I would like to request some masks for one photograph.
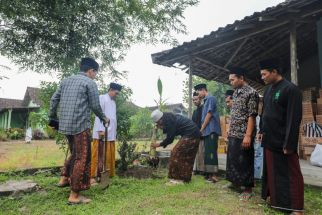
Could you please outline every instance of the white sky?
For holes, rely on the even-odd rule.
[[[139,106],[150,106],[155,105],[154,101],[158,96],[156,84],[159,76],[163,83],[163,97],[166,98],[168,103],[178,103],[182,102],[183,94],[183,82],[188,76],[182,71],[177,69],[173,69],[153,64],[151,58],[151,54],[168,49],[173,47],[166,45],[147,45],[141,44],[139,45],[134,45],[129,51],[124,61],[119,64],[117,68],[121,70],[125,70],[129,71],[128,79],[122,83],[132,88],[133,92],[132,101]],[[283,0],[200,0],[199,5],[187,9],[185,13],[185,18],[184,23],[187,25],[188,35],[177,35],[180,44],[186,41],[190,41],[209,33],[215,30],[219,27],[223,27],[228,24],[232,23],[236,20],[252,14],[256,11],[261,11],[268,7],[277,5],[279,3],[283,2]],[[5,72],[8,79],[0,81],[0,97],[5,98],[22,99],[24,95],[27,86],[35,87],[39,87],[41,81],[52,81],[58,79],[49,75],[42,75],[28,71],[28,73],[18,71],[16,66],[11,64],[9,60],[0,56],[0,64],[10,66],[12,70]]]

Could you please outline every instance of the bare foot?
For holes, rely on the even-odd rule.
[[[214,174],[211,178],[214,183],[218,182],[219,180],[217,176],[215,175]]]
[[[93,186],[94,184],[94,187],[97,183],[96,179],[95,178],[91,178],[90,180],[90,184]]]
[[[304,213],[303,212],[293,211],[293,212],[289,214],[291,215],[303,215]]]

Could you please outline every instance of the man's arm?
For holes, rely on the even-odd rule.
[[[288,96],[287,108],[286,115],[287,113],[286,122],[286,133],[284,142],[283,146],[284,152],[284,154],[288,154],[292,153],[296,151],[298,145],[298,141],[296,141],[298,137],[299,133],[299,126],[301,121],[302,115],[302,97],[300,92],[298,88],[294,87],[293,87],[288,90],[287,98]]]
[[[256,122],[256,117],[252,116],[251,115],[248,119],[247,127],[245,136],[244,137],[242,145],[245,148],[249,148],[251,146],[252,136],[255,128]]]
[[[205,129],[209,122],[212,116],[212,113],[210,112],[208,112],[203,123],[201,127],[201,131],[203,131]]]
[[[96,85],[95,82],[91,82],[93,83],[88,84],[88,92],[89,104],[91,109],[98,118],[102,121],[106,123],[108,122],[108,120],[102,110],[100,103],[99,97],[99,93]]]
[[[204,121],[201,127],[201,131],[203,131],[207,126],[211,119],[213,115],[213,113],[215,113],[217,108],[216,105],[216,101],[214,97],[209,97],[207,100],[208,105],[203,107],[207,109],[207,113],[205,117]]]
[[[243,141],[242,146],[245,148],[249,148],[251,145],[252,140],[254,131],[256,124],[256,117],[258,113],[258,109],[259,97],[257,93],[255,92],[251,94],[249,100],[247,104],[248,112],[248,119],[246,132]]]
[[[57,119],[57,109],[60,101],[62,88],[63,82],[62,82],[56,91],[53,95],[51,99],[50,103],[49,118],[52,119]]]

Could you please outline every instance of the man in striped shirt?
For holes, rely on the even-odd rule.
[[[57,110],[59,105],[58,117],[59,121],[58,131],[67,136],[69,148],[71,152],[71,156],[66,160],[61,174],[61,178],[58,186],[62,187],[70,185],[71,191],[68,201],[69,204],[89,203],[91,200],[80,195],[80,191],[90,189],[90,183],[91,140],[90,127],[91,126],[90,119],[91,111],[93,111],[98,118],[106,124],[110,121],[108,119],[104,114],[101,108],[99,100],[99,94],[96,83],[92,80],[95,78],[99,68],[98,62],[91,58],[82,58],[80,65],[80,73],[69,77],[63,80],[51,99],[49,116],[51,123],[57,118]]]

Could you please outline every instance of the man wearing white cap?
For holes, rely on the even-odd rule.
[[[185,117],[171,113],[164,112],[164,113],[157,109],[158,110],[153,111],[151,115],[152,120],[156,123],[157,127],[163,130],[163,132],[167,135],[166,139],[159,143],[158,142],[151,145],[156,148],[161,146],[165,148],[165,147],[173,142],[175,136],[180,135],[181,137],[180,139],[173,149],[171,154],[169,166],[169,171],[168,176],[170,180],[170,183],[177,184],[185,182],[190,182],[192,174],[193,166],[195,158],[199,145],[199,141],[201,136],[201,132],[195,123],[191,120]]]

